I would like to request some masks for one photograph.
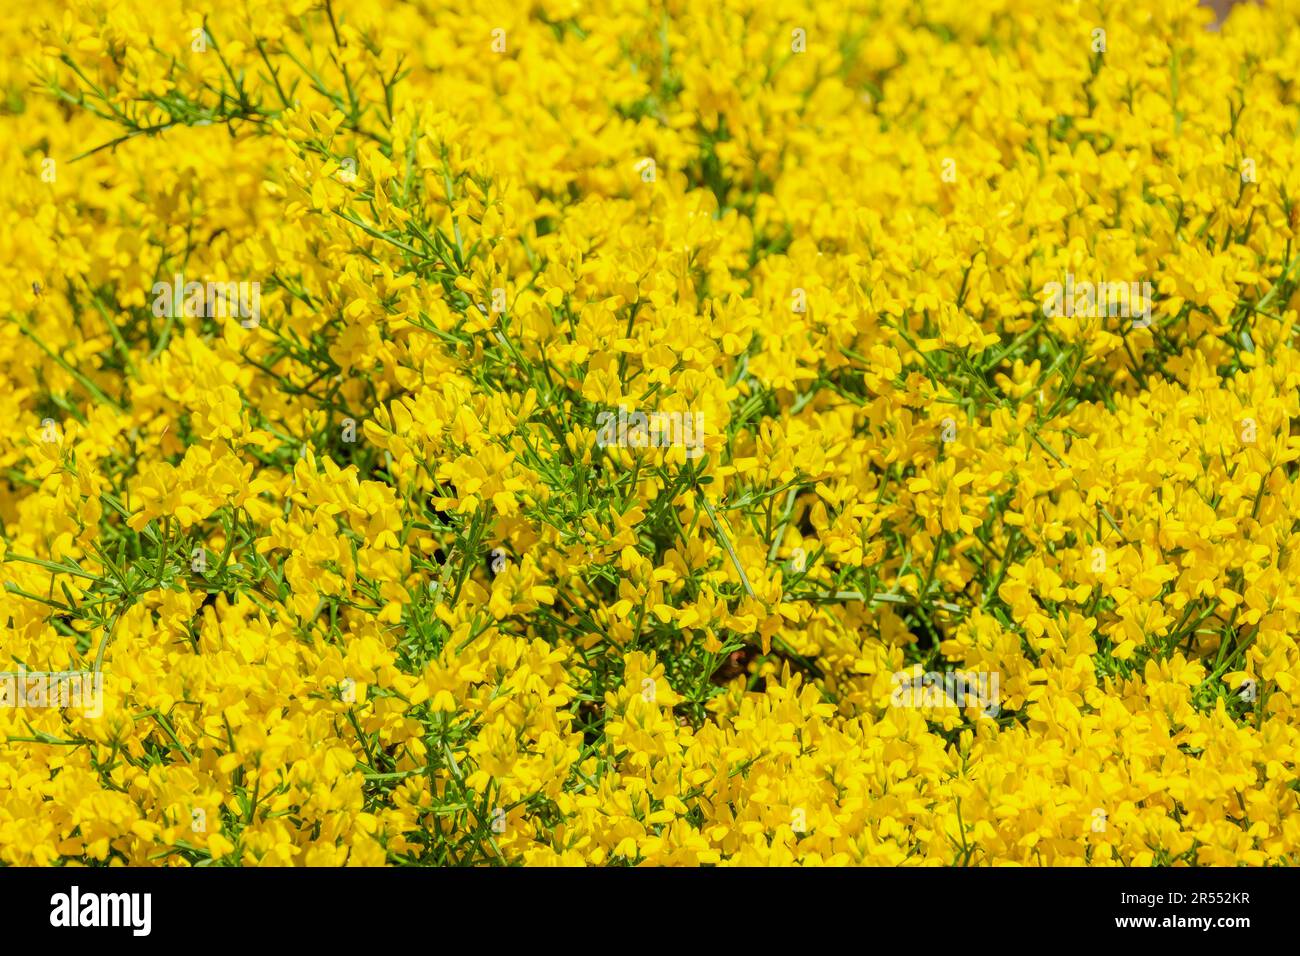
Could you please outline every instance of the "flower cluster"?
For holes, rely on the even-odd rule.
[[[1300,863],[1300,352],[1300,182],[1294,90],[1300,78],[1300,1],[1240,6],[1219,30],[1195,0],[1020,0],[467,3],[67,0],[13,7],[1,29],[0,372],[0,672],[96,674],[97,707],[35,706],[30,695],[0,700],[0,863],[34,865],[584,865],[1252,865]]]

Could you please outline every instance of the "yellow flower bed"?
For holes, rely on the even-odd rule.
[[[131,0],[9,4],[0,33],[0,212],[0,522],[0,861],[11,864],[248,865],[510,864],[1253,865],[1300,863],[1300,464],[1300,358],[1296,355],[1300,2],[1240,7],[1219,31],[1192,1],[926,0],[520,3],[258,0],[192,6]],[[59,701],[71,673],[103,691]]]

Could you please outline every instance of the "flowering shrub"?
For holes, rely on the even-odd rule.
[[[9,864],[510,864],[1253,865],[1300,863],[1300,483],[1297,226],[1298,0],[1238,8],[1219,32],[1192,0],[721,3],[252,0],[190,6],[129,0],[11,5],[4,27],[0,273],[1,522],[0,859]],[[99,673],[100,707],[61,704],[35,674]]]

